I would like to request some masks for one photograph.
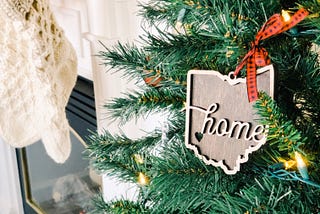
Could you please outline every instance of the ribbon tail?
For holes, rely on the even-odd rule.
[[[256,52],[255,53],[254,58],[255,56],[255,63],[257,66],[261,66],[262,67],[267,65],[268,59],[268,53],[265,48],[258,48]]]
[[[234,75],[237,76],[241,70],[247,63],[248,58],[249,58],[253,55],[255,50],[253,49],[255,48],[252,49],[248,52],[240,63],[236,68],[234,72]]]
[[[247,62],[247,75],[246,79],[247,85],[247,91],[249,102],[252,102],[257,100],[258,98],[257,84],[256,75],[256,68],[255,61],[254,57],[249,57],[248,61]]]

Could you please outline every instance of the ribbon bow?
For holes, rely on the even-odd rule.
[[[257,85],[256,78],[256,66],[265,66],[270,64],[270,60],[268,56],[268,53],[265,48],[259,46],[259,42],[274,35],[276,35],[286,31],[293,27],[304,19],[308,15],[308,11],[302,8],[301,8],[291,17],[289,21],[284,21],[280,14],[275,14],[269,18],[265,24],[262,27],[255,37],[255,41],[251,43],[251,49],[245,56],[241,62],[236,68],[234,75],[237,76],[241,69],[246,65],[247,77],[246,79],[247,83],[247,90],[249,102],[255,101],[258,97]]]

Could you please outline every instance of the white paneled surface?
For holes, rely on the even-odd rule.
[[[106,72],[108,68],[103,65],[101,58],[97,57],[98,52],[104,49],[100,42],[110,48],[118,42],[134,42],[142,31],[140,27],[140,20],[137,16],[138,8],[138,0],[51,0],[55,10],[56,17],[60,24],[65,30],[67,36],[71,41],[75,47],[79,58],[79,74],[86,77],[94,81],[94,85],[97,113],[98,130],[108,129],[112,133],[124,132],[128,136],[132,138],[140,137],[152,129],[152,127],[159,126],[158,120],[159,116],[155,115],[147,120],[142,119],[137,121],[133,121],[121,127],[116,123],[112,123],[107,118],[107,113],[103,107],[104,104],[113,97],[119,97],[123,93],[136,87],[133,82],[129,82],[121,77],[121,72]],[[120,182],[107,176],[103,176],[103,189],[104,197],[106,201],[112,200],[116,198],[123,198],[134,199],[136,196],[136,185]]]
[[[124,42],[133,42],[138,36],[140,30],[139,25],[139,20],[135,15],[137,11],[137,1],[133,0],[117,0],[112,1],[98,0],[88,0],[89,32],[85,34],[86,37],[91,44],[91,52],[93,55],[104,49],[103,47],[99,42],[110,48],[119,41]],[[98,57],[93,57],[92,62],[93,78],[94,82],[98,125],[99,130],[107,129],[112,133],[119,133],[120,130],[124,132],[128,135],[132,135],[136,137],[143,127],[143,123],[138,125],[131,123],[123,127],[119,127],[117,123],[111,123],[107,118],[107,112],[102,108],[103,104],[112,98],[115,97],[121,96],[121,93],[126,91],[135,87],[133,83],[128,83],[127,80],[121,77],[121,72],[106,72],[108,68],[102,65],[102,59]],[[117,179],[111,178],[105,175],[103,178],[103,189],[104,197],[106,201],[123,198],[134,199],[137,195],[137,186],[134,184],[119,182]]]
[[[23,210],[22,201],[20,193],[19,177],[18,173],[16,157],[15,150],[7,144],[3,142],[0,137],[0,170],[1,174],[0,179],[0,214],[23,214]]]
[[[51,7],[55,15],[56,19],[59,24],[64,30],[65,34],[72,44],[76,51],[78,59],[78,74],[88,79],[93,80],[92,73],[91,65],[92,58],[90,50],[90,43],[84,38],[83,34],[89,31],[89,27],[88,22],[87,5],[86,0],[51,0]]]

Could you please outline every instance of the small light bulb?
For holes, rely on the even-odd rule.
[[[150,184],[149,183],[149,178],[141,172],[140,172],[138,176],[138,183],[143,186]]]
[[[183,107],[180,111],[182,112],[186,110],[187,108],[187,103],[185,102],[183,102]]]
[[[183,29],[183,23],[181,21],[177,21],[175,26],[177,30],[179,33],[184,32],[182,31]]]
[[[139,164],[143,164],[144,162],[144,161],[141,155],[137,154],[134,154],[134,158],[135,162]]]
[[[295,158],[297,163],[297,167],[301,176],[305,179],[309,179],[308,171],[307,168],[306,164],[303,159],[300,153],[296,152],[295,153]]]
[[[281,16],[282,16],[284,21],[287,22],[289,22],[291,18],[290,14],[285,10],[282,10],[281,12]]]
[[[284,164],[286,170],[292,168],[296,163],[296,161],[292,160],[288,160],[290,161],[285,161]]]

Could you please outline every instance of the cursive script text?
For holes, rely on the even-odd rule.
[[[225,118],[219,119],[219,120],[212,115],[219,110],[219,105],[216,103],[212,103],[207,109],[199,108],[201,107],[190,106],[190,108],[196,110],[200,111],[205,114],[201,131],[202,135],[203,134],[222,136],[226,136],[230,138],[243,139],[247,141],[251,141],[252,140],[259,143],[264,141],[265,136],[264,135],[265,131],[265,127],[262,125],[257,125],[253,127],[252,123],[248,122],[236,121],[229,122],[229,120]]]

